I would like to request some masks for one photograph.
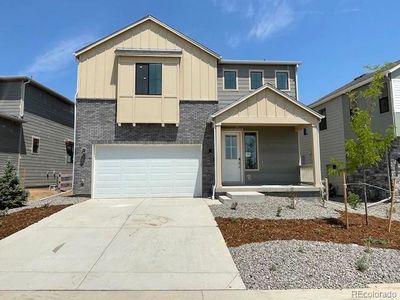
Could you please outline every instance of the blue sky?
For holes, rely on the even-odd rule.
[[[76,87],[76,63],[72,53],[82,46],[114,31],[146,15],[151,14],[168,24],[217,52],[226,59],[247,59],[302,60],[303,64],[299,71],[299,84],[300,100],[308,104],[364,72],[363,66],[378,64],[400,59],[400,19],[398,15],[400,8],[400,1],[396,0],[235,0],[126,0],[122,1],[114,0],[70,0],[66,1],[56,0],[1,0],[0,9],[3,13],[0,19],[0,33],[2,40],[0,51],[0,75],[26,74],[73,99]]]

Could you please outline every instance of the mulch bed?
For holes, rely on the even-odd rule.
[[[44,218],[49,216],[71,205],[55,205],[53,206],[42,207],[36,208],[24,209],[24,210],[0,217],[0,240],[33,224],[39,221]]]
[[[370,225],[366,227],[364,216],[359,214],[349,214],[349,229],[345,229],[344,217],[344,213],[340,211],[342,217],[338,218],[302,220],[296,220],[292,219],[286,220],[268,220],[254,219],[232,218],[223,218],[219,217],[215,218],[226,242],[229,247],[236,247],[244,244],[262,242],[276,240],[303,240],[352,244],[366,245],[366,239],[372,241],[369,246],[383,248],[400,249],[400,221],[393,221],[392,224],[391,234],[388,233],[388,220],[371,216],[369,217]]]

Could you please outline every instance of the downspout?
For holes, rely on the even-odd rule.
[[[76,60],[78,63],[77,71],[76,86],[76,92],[74,98],[75,101],[74,106],[74,127],[73,136],[74,146],[73,151],[73,155],[72,178],[72,189],[74,192],[75,174],[75,169],[76,149],[76,124],[77,104],[78,88],[79,86],[78,85],[79,79],[78,81],[79,75],[79,60],[77,57]]]
[[[29,78],[26,82],[23,78],[22,82],[21,91],[21,97],[20,108],[19,117],[22,118],[24,117],[24,103],[25,97],[26,85],[30,83],[31,81]],[[17,166],[17,173],[19,177],[20,175],[20,165],[21,155],[22,137],[22,133],[23,127],[22,123],[20,123],[19,130],[18,153]]]
[[[297,64],[296,63],[295,70],[295,79],[296,95],[296,100],[299,101],[300,101],[299,97],[298,82],[298,69],[299,65]]]
[[[392,81],[391,74],[389,73],[384,76],[387,78],[388,82],[388,89],[387,93],[390,101],[389,102],[391,106],[392,122],[394,125],[394,133],[395,137],[397,137],[396,118],[396,117],[393,93],[392,85]],[[391,156],[391,151],[389,151],[387,155],[387,160],[388,168],[387,172],[388,174],[388,186],[390,190],[390,194],[391,194],[392,188],[392,180],[393,176],[392,171],[393,173],[391,162],[392,161]]]
[[[217,179],[217,161],[216,144],[216,127],[214,122],[213,121],[214,137],[214,184],[212,190],[212,200],[215,200],[216,189]]]

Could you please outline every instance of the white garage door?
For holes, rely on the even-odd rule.
[[[94,193],[93,198],[116,198],[139,197],[186,197],[201,196],[201,145],[95,145],[94,164],[94,181],[93,185]]]

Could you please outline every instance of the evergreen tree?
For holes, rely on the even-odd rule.
[[[10,161],[7,161],[4,171],[3,175],[0,179],[0,209],[12,208],[21,206],[25,203],[28,196],[28,192],[20,185],[19,179],[14,166]]]

